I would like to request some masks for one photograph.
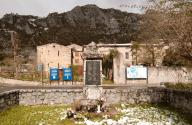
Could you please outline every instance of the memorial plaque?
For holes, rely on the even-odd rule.
[[[86,61],[86,71],[85,84],[88,85],[101,85],[100,70],[100,61],[96,61],[92,60],[94,61]]]

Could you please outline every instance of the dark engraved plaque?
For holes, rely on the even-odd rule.
[[[86,61],[86,69],[85,84],[88,85],[101,85],[100,70],[100,61],[96,61],[92,60],[93,61]]]

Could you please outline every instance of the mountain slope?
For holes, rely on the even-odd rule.
[[[44,18],[40,18],[36,16],[26,15],[8,14],[3,17],[0,21],[0,47],[5,49],[6,48],[11,48],[10,35],[6,30],[17,31],[19,35],[21,40],[20,45],[22,48],[31,47],[35,47],[38,45],[45,44],[51,41],[61,43],[59,44],[67,45],[71,43],[76,43],[81,45],[86,44],[92,41],[98,42],[109,43],[114,43],[112,42],[121,43],[126,43],[132,41],[135,36],[139,28],[139,23],[141,16],[136,14],[132,14],[113,9],[102,9],[94,5],[86,5],[84,6],[78,6],[68,12],[57,14],[59,13],[52,13],[48,15],[48,16]]]

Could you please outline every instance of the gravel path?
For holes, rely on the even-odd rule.
[[[27,85],[32,86],[36,86],[42,84],[39,82],[29,81],[25,81],[12,79],[4,78],[0,77],[0,84],[3,85],[1,84],[8,85],[12,85],[10,86],[15,85],[22,85],[29,86]]]

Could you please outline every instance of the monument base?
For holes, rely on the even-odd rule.
[[[86,99],[95,100],[101,100],[102,95],[103,87],[98,86],[94,85],[90,85],[92,86],[86,86],[82,89],[84,89],[84,94],[85,92]]]

